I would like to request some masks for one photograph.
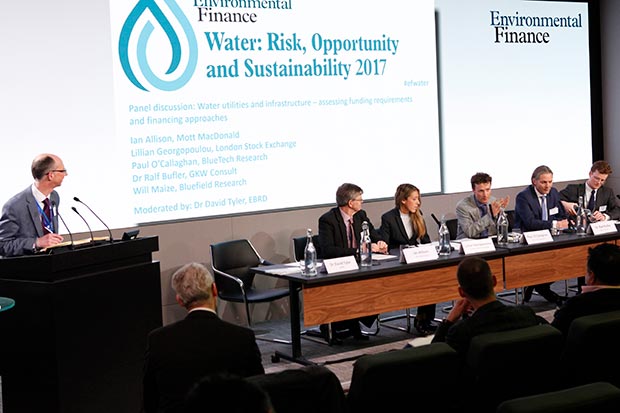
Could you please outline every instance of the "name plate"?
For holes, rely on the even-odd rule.
[[[590,224],[590,228],[593,234],[597,235],[617,232],[617,228],[614,221],[601,221],[595,222]]]
[[[425,244],[415,247],[403,248],[401,253],[401,257],[400,261],[408,264],[418,262],[433,260],[437,259],[438,255],[435,246],[431,244]]]
[[[325,259],[323,262],[324,265],[328,274],[331,274],[348,271],[355,271],[359,269],[359,268],[354,256],[348,256],[346,257],[342,257],[330,259]]]
[[[545,229],[546,230],[528,231],[523,233],[525,240],[528,245],[532,245],[544,243],[549,242],[553,242],[552,236],[549,230]]]
[[[469,239],[461,241],[461,247],[460,252],[466,255],[486,252],[495,251],[496,249],[491,238],[485,238],[481,239]]]

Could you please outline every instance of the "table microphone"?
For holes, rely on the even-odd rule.
[[[93,242],[94,238],[93,233],[89,225],[85,219],[77,210],[74,206],[70,208],[85,222],[85,223],[89,230],[91,238],[91,242]]]
[[[52,200],[51,202],[53,211],[55,211],[54,214],[59,217],[66,229],[70,237],[71,243],[71,247],[73,247],[74,243],[73,236],[70,230],[67,226],[66,223],[58,211],[58,207],[55,201]]]
[[[109,227],[87,204],[82,201],[77,197],[73,197],[74,201],[78,202],[82,204],[87,207],[92,214],[105,226],[109,234],[111,244],[113,242],[113,238],[112,233]]]

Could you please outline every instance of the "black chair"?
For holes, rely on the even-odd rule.
[[[244,304],[248,326],[252,327],[250,304],[271,302],[289,296],[289,289],[285,287],[259,290],[254,287],[255,273],[250,268],[270,264],[260,256],[248,239],[239,239],[237,240],[225,241],[211,245],[211,263],[218,292],[219,299],[232,302]],[[275,339],[268,339],[256,336],[258,339],[290,344],[289,340]]]
[[[458,373],[460,363],[456,352],[447,343],[433,343],[428,345],[363,356],[355,362],[347,398],[350,413],[401,412],[403,405],[410,405],[408,410],[421,412],[430,411],[443,412],[456,411],[460,385]]]
[[[295,261],[299,261],[303,259],[306,245],[307,241],[307,236],[302,236],[298,237],[294,237],[293,240],[294,255]],[[318,234],[312,236],[312,241],[317,253],[317,256],[320,256],[319,250],[320,248],[319,242],[319,238]]]
[[[500,404],[496,413],[588,413],[592,412],[601,413],[615,413],[620,411],[620,389],[609,383],[601,382],[597,382],[567,389],[530,396],[506,401]]]
[[[447,219],[445,222],[450,234],[450,240],[455,240],[457,239],[458,229],[458,220],[457,218],[453,218],[451,219]],[[435,213],[431,213],[431,215],[433,219],[439,227],[441,225],[441,221],[433,214]]]
[[[325,367],[316,365],[250,377],[246,379],[260,387],[268,393],[274,409],[278,413],[346,413],[346,399],[339,379],[332,371]]]
[[[468,384],[467,403],[472,410],[493,412],[500,402],[514,398],[558,390],[562,384],[557,382],[560,369],[560,357],[563,341],[562,332],[551,326],[547,324],[518,329],[479,335],[472,339],[466,357],[463,383]]]
[[[579,385],[599,381],[605,381],[620,387],[620,354],[618,350],[618,343],[620,343],[620,311],[609,312],[580,317],[574,320],[570,325],[562,357],[562,366],[566,373],[567,385]]]

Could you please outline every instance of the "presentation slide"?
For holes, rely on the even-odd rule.
[[[587,3],[503,0],[437,0],[438,18],[438,42],[440,74],[440,107],[442,122],[442,157],[444,189],[447,193],[471,190],[469,178],[478,171],[490,173],[494,187],[509,187],[529,184],[532,171],[542,163],[553,169],[555,181],[585,178],[592,162],[588,10]]]
[[[480,170],[493,175],[495,188],[528,184],[532,169],[542,163],[554,169],[556,181],[583,178],[592,160],[587,3],[507,0],[402,0],[380,4],[366,1],[222,0],[107,0],[47,2],[0,2],[0,53],[6,58],[0,68],[0,130],[5,178],[0,192],[0,204],[32,183],[29,164],[37,153],[50,152],[61,156],[69,173],[61,186],[59,210],[72,232],[87,232],[84,221],[70,209],[74,205],[94,230],[105,229],[84,206],[72,200],[77,196],[101,216],[112,229],[141,224],[295,208],[335,203],[335,189],[344,181],[361,185],[366,200],[391,198],[398,183],[413,182],[424,194],[469,191],[469,176]]]

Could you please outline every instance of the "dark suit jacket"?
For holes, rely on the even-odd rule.
[[[395,208],[382,215],[380,231],[384,241],[387,243],[390,250],[399,248],[402,245],[418,245],[418,235],[415,229],[411,238],[408,237],[400,215],[399,208]],[[423,244],[430,243],[430,239],[428,232],[419,240]]]
[[[555,313],[552,325],[560,330],[567,337],[570,325],[574,319],[579,317],[613,311],[620,310],[620,289],[616,288],[606,288],[595,291],[586,292],[571,298],[559,309]]]
[[[548,221],[542,221],[542,211],[541,206],[533,185],[529,186],[517,194],[515,204],[515,227],[519,228],[523,231],[528,231],[546,229],[552,228],[552,220],[562,220],[567,218],[564,208],[560,201],[560,197],[558,191],[553,187],[547,197],[547,202],[548,210],[558,207],[558,214],[549,215]]]
[[[485,333],[498,332],[528,327],[540,324],[546,324],[545,320],[535,314],[532,308],[525,306],[507,306],[497,300],[478,308],[471,317],[465,318],[453,324],[442,322],[437,331],[432,342],[445,342],[457,351],[461,356],[465,356],[468,350],[472,338]]]
[[[144,411],[147,413],[180,411],[182,400],[193,384],[205,375],[224,372],[245,377],[264,373],[260,352],[256,343],[254,332],[246,328],[228,323],[220,319],[212,312],[197,310],[189,313],[185,319],[152,331],[148,337],[143,383],[144,399]]]
[[[602,212],[609,215],[612,220],[620,219],[620,209],[617,204],[615,195],[613,189],[603,186],[596,190],[595,203],[595,210],[599,210],[602,205],[606,205],[606,210]],[[570,184],[560,192],[560,197],[562,201],[573,202],[578,202],[579,196],[584,196],[584,202],[587,206],[587,202],[585,199],[585,183],[579,184]]]
[[[346,227],[339,208],[336,207],[331,209],[319,218],[319,241],[321,256],[320,258],[326,259],[342,257],[358,254],[356,248],[349,248]],[[361,210],[353,215],[353,224],[354,234],[357,245],[359,245],[362,222],[367,221],[369,226],[372,243],[383,239],[382,237],[374,227],[368,218],[364,210]]]
[[[41,237],[44,235],[41,223],[41,215],[37,206],[37,202],[32,193],[32,185],[25,189],[6,202],[2,210],[2,215],[0,218],[0,256],[19,256],[33,253],[33,246],[37,238]],[[50,201],[57,206],[59,205],[59,194],[54,190],[49,197]],[[54,232],[58,233],[58,218],[56,214],[53,214],[53,220]]]

